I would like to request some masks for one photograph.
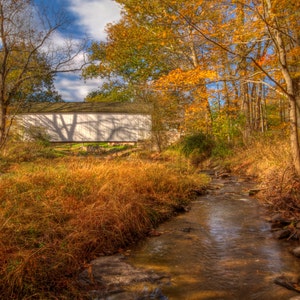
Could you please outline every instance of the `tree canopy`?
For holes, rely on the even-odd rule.
[[[155,0],[151,1],[139,0],[116,0],[122,7],[122,17],[120,21],[107,27],[108,39],[104,42],[95,42],[90,49],[90,66],[83,71],[86,78],[100,77],[113,86],[112,92],[118,89],[129,92],[131,102],[140,99],[155,101],[157,107],[164,108],[166,112],[171,106],[177,121],[172,124],[184,132],[203,131],[213,133],[218,138],[234,142],[235,138],[242,138],[245,143],[256,132],[265,132],[269,130],[284,130],[290,134],[292,154],[296,171],[300,175],[299,129],[300,101],[300,5],[298,0],[283,1],[275,0],[226,0],[222,1],[212,0]],[[169,127],[172,122],[165,122]],[[117,81],[119,85],[112,85]]]

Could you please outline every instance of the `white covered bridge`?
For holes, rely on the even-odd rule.
[[[63,102],[61,103],[35,103],[25,109],[17,117],[18,124],[21,125],[25,133],[33,128],[42,130],[49,138],[53,142],[135,142],[149,138],[150,136],[152,124],[151,119],[151,110],[149,105],[130,103],[104,103],[72,102]]]

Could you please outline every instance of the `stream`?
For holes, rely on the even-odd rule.
[[[121,293],[103,299],[126,299],[195,300],[208,299],[241,300],[255,299],[262,300],[285,300],[300,296],[297,292],[287,289],[274,283],[274,279],[281,275],[298,276],[300,269],[300,260],[291,255],[290,250],[298,245],[297,241],[279,240],[274,238],[269,224],[265,219],[265,211],[254,198],[249,196],[249,190],[255,188],[254,184],[243,178],[228,177],[224,179],[214,178],[207,195],[199,197],[191,204],[191,209],[186,213],[178,215],[156,229],[157,235],[148,238],[134,247],[126,258],[127,262],[135,268],[162,275],[158,279],[128,285]]]

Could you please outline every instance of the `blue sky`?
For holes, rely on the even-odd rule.
[[[88,38],[95,41],[105,40],[105,26],[109,23],[117,21],[120,17],[120,9],[117,3],[112,0],[33,0],[38,5],[53,7],[57,10],[62,10],[69,16],[72,21],[72,23],[68,30],[64,32],[59,32],[57,40],[67,38],[71,35],[77,39]],[[90,80],[85,82],[80,78],[80,74],[64,74],[57,77],[55,84],[56,88],[65,101],[83,101],[85,96],[91,91],[97,88],[100,84],[100,79]]]

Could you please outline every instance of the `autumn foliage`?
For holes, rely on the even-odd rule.
[[[259,132],[280,131],[284,128],[290,137],[293,161],[295,169],[300,174],[299,133],[299,115],[300,75],[299,58],[300,54],[299,33],[299,0],[286,1],[268,0],[253,1],[249,0],[235,1],[194,0],[190,1],[174,0],[153,1],[133,0],[116,0],[122,6],[122,18],[117,24],[110,24],[107,28],[108,40],[99,44],[95,43],[90,50],[91,65],[84,70],[85,77],[103,77],[110,78],[112,86],[116,86],[115,81],[118,77],[118,84],[131,95],[131,99],[155,103],[156,107],[165,107],[166,114],[160,111],[160,118],[166,129],[174,128],[184,134],[202,131],[215,134],[217,138],[234,144],[242,142],[247,143],[253,134]],[[176,107],[176,113],[171,117],[165,103],[169,96],[169,106]]]

